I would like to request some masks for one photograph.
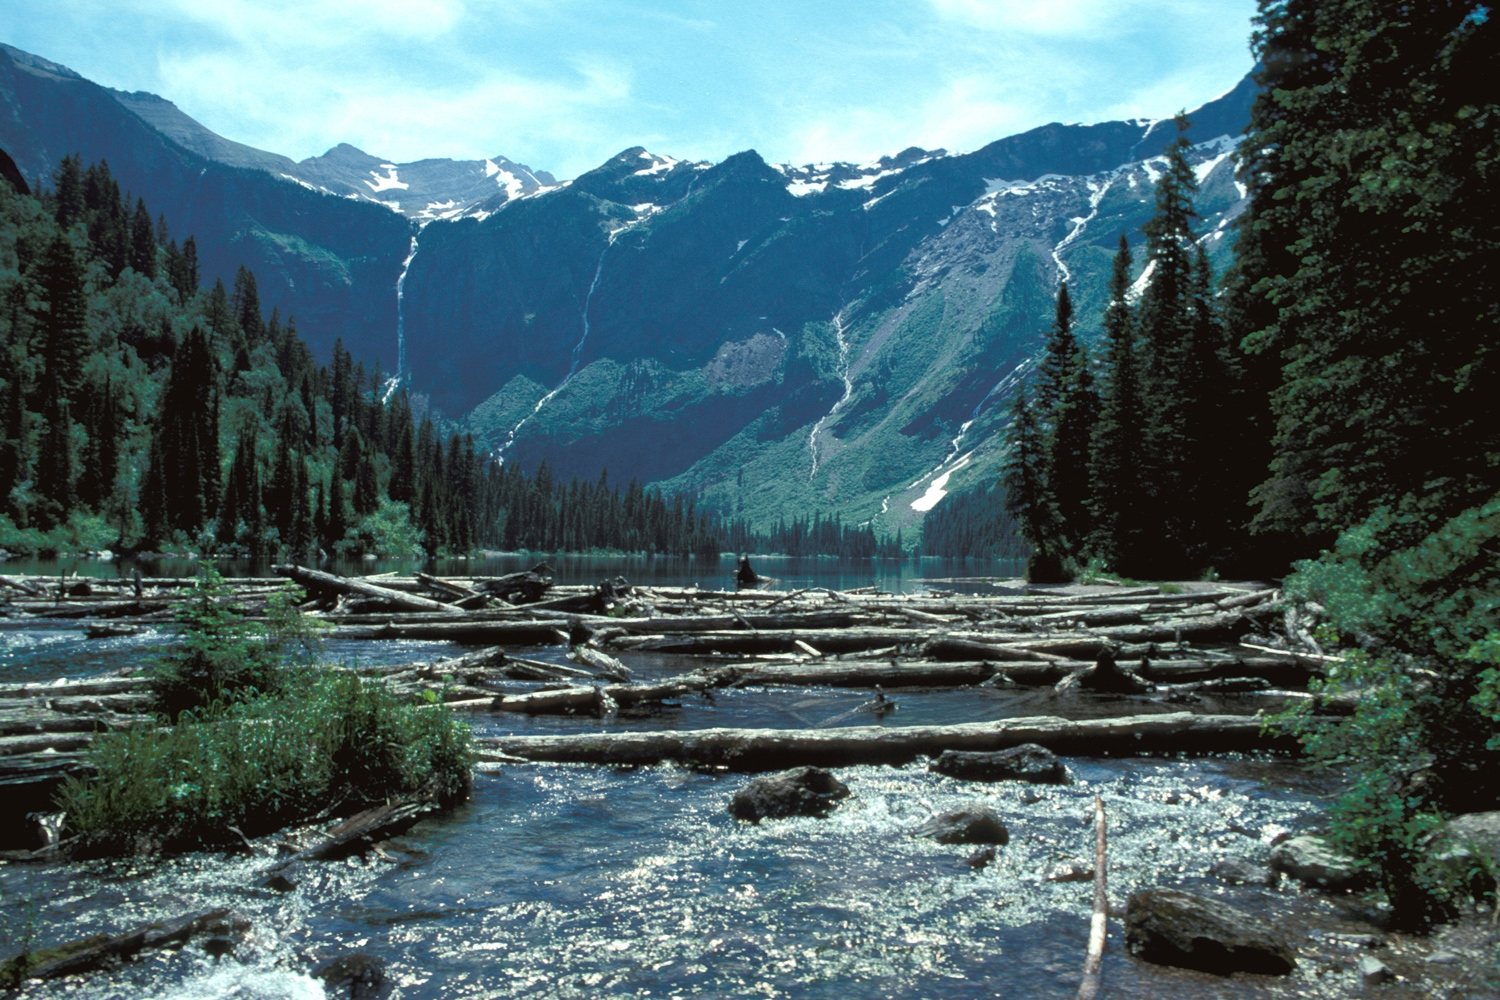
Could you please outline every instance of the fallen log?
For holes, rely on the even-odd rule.
[[[275,566],[276,572],[311,590],[326,593],[358,596],[383,600],[395,607],[417,611],[461,613],[449,604],[412,594],[368,583],[364,581],[288,564]]]
[[[199,934],[241,935],[250,928],[248,921],[228,909],[216,909],[196,914],[144,924],[120,935],[99,935],[32,952],[24,952],[0,965],[0,987],[15,988],[27,979],[51,979],[91,971],[111,963],[133,958],[146,951],[182,944]]]
[[[748,729],[595,733],[564,735],[490,737],[475,741],[484,748],[533,761],[572,762],[617,765],[647,765],[671,761],[743,771],[775,770],[804,765],[831,767],[867,764],[903,764],[947,750],[997,750],[1026,743],[1038,743],[1060,754],[1107,755],[1153,753],[1251,751],[1296,752],[1300,744],[1290,736],[1265,732],[1258,717],[1166,713],[1107,719],[1070,720],[1056,717],[1035,717],[945,726],[876,727],[798,730]]]
[[[690,674],[665,682],[646,684],[621,684],[602,686],[575,686],[504,696],[494,699],[491,707],[497,711],[530,714],[576,714],[603,717],[618,707],[661,702],[667,699],[698,692],[716,686],[716,679],[700,674]]]
[[[905,643],[916,643],[928,638],[926,630],[856,627],[836,630],[796,629],[769,631],[711,631],[669,636],[656,636],[629,643],[614,639],[613,645],[644,651],[687,655],[726,654],[749,654],[798,651],[798,641],[812,645],[824,654],[853,652]]]
[[[567,643],[567,634],[551,622],[533,622],[455,621],[449,622],[388,623],[378,626],[339,626],[332,630],[330,638],[344,640],[419,639],[441,640],[473,645],[554,645]]]
[[[1095,838],[1093,896],[1089,938],[1083,974],[1077,1000],[1094,1000],[1101,984],[1101,967],[1103,954],[1107,939],[1107,925],[1109,910],[1107,887],[1107,822],[1102,798],[1096,794],[1094,803]]]
[[[955,687],[983,683],[1001,671],[1003,665],[984,662],[929,662],[822,661],[811,663],[745,663],[728,665],[712,671],[713,676],[722,679],[717,686],[810,686],[890,688],[905,687]]]

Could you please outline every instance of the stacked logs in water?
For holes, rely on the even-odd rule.
[[[490,578],[440,578],[429,575],[346,577],[298,566],[277,566],[278,577],[227,581],[231,600],[253,616],[288,581],[305,591],[304,611],[334,625],[329,634],[340,639],[427,639],[485,647],[474,653],[434,663],[364,669],[417,699],[432,690],[454,707],[505,712],[599,716],[727,687],[810,686],[892,689],[972,686],[1049,688],[1188,700],[1195,694],[1300,689],[1330,661],[1311,639],[1314,609],[1289,607],[1275,590],[1213,587],[1172,594],[1147,586],[1082,594],[1021,588],[986,596],[937,593],[905,595],[814,588],[789,592],[633,586],[618,578],[594,585],[557,586],[544,563],[528,571]],[[31,754],[65,755],[44,762],[48,775],[65,773],[95,733],[146,720],[144,681],[122,679],[0,693],[0,781],[33,765]],[[0,576],[5,612],[23,622],[80,623],[92,630],[171,620],[172,609],[198,582],[190,578],[110,581]],[[635,682],[617,655],[685,656],[682,672],[650,683]],[[568,664],[549,654],[516,655],[522,646],[569,649]],[[110,694],[87,686],[117,684]]]

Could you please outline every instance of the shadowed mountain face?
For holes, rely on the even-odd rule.
[[[1042,341],[1059,280],[1068,280],[1084,335],[1098,325],[1113,249],[1122,231],[1135,242],[1152,209],[1156,158],[1176,136],[1171,121],[1046,126],[960,156],[914,148],[870,164],[769,165],[751,150],[714,164],[680,161],[635,147],[569,183],[504,159],[394,164],[345,145],[299,163],[218,137],[157,96],[109,92],[35,56],[0,50],[0,144],[33,182],[69,153],[107,161],[122,184],[165,213],[175,234],[196,233],[206,276],[230,277],[241,262],[256,270],[263,302],[295,315],[301,332],[321,351],[340,335],[356,356],[402,372],[411,387],[509,461],[550,464],[554,472],[661,480],[756,518],[836,509],[848,520],[908,526],[948,488],[994,478],[1008,396]],[[1213,256],[1226,250],[1227,224],[1243,207],[1231,155],[1254,95],[1249,82],[1192,114],[1202,233]]]

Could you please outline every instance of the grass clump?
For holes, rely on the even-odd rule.
[[[59,805],[84,854],[121,854],[231,847],[295,822],[350,813],[397,798],[420,798],[448,807],[465,800],[470,792],[472,755],[470,731],[433,698],[421,704],[403,700],[380,682],[367,680],[349,671],[286,663],[287,644],[312,635],[288,599],[273,607],[267,621],[252,621],[225,606],[222,583],[209,578],[188,603],[182,647],[169,656],[156,674],[161,711],[171,724],[102,735],[92,746],[93,777],[69,779],[59,794]]]

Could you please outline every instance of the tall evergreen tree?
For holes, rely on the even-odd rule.
[[[1066,282],[1061,282],[1057,296],[1055,318],[1046,341],[1035,384],[1037,418],[1046,442],[1045,476],[1056,512],[1062,554],[1077,558],[1092,530],[1088,504],[1090,492],[1090,438],[1097,419],[1098,403],[1086,350],[1074,335],[1072,306]]]
[[[1052,582],[1064,578],[1064,541],[1062,537],[1060,519],[1047,477],[1047,439],[1023,386],[1016,394],[1008,433],[1009,455],[1002,474],[1006,510],[1015,521],[1022,536],[1033,549],[1028,565],[1028,577],[1035,582]]]
[[[146,208],[144,201],[138,198],[130,229],[130,267],[147,278],[154,278],[156,274],[156,256],[157,252],[156,229]]]
[[[89,350],[89,340],[86,328],[87,305],[83,269],[68,238],[59,232],[50,241],[41,265],[41,284],[46,303],[46,311],[41,323],[45,339],[43,359],[44,367],[43,381],[47,389],[71,400],[78,400],[83,380],[83,364]]]
[[[45,530],[66,521],[75,501],[74,465],[72,458],[72,422],[67,399],[54,398],[45,418],[45,437],[38,454],[36,483],[37,503],[34,518],[36,525]]]
[[[1109,566],[1123,573],[1136,574],[1146,551],[1149,502],[1142,465],[1141,430],[1143,424],[1136,323],[1128,297],[1131,284],[1132,257],[1128,242],[1122,233],[1111,273],[1109,302],[1104,315],[1104,371],[1099,420],[1093,432],[1090,505],[1096,525],[1090,548]]]

